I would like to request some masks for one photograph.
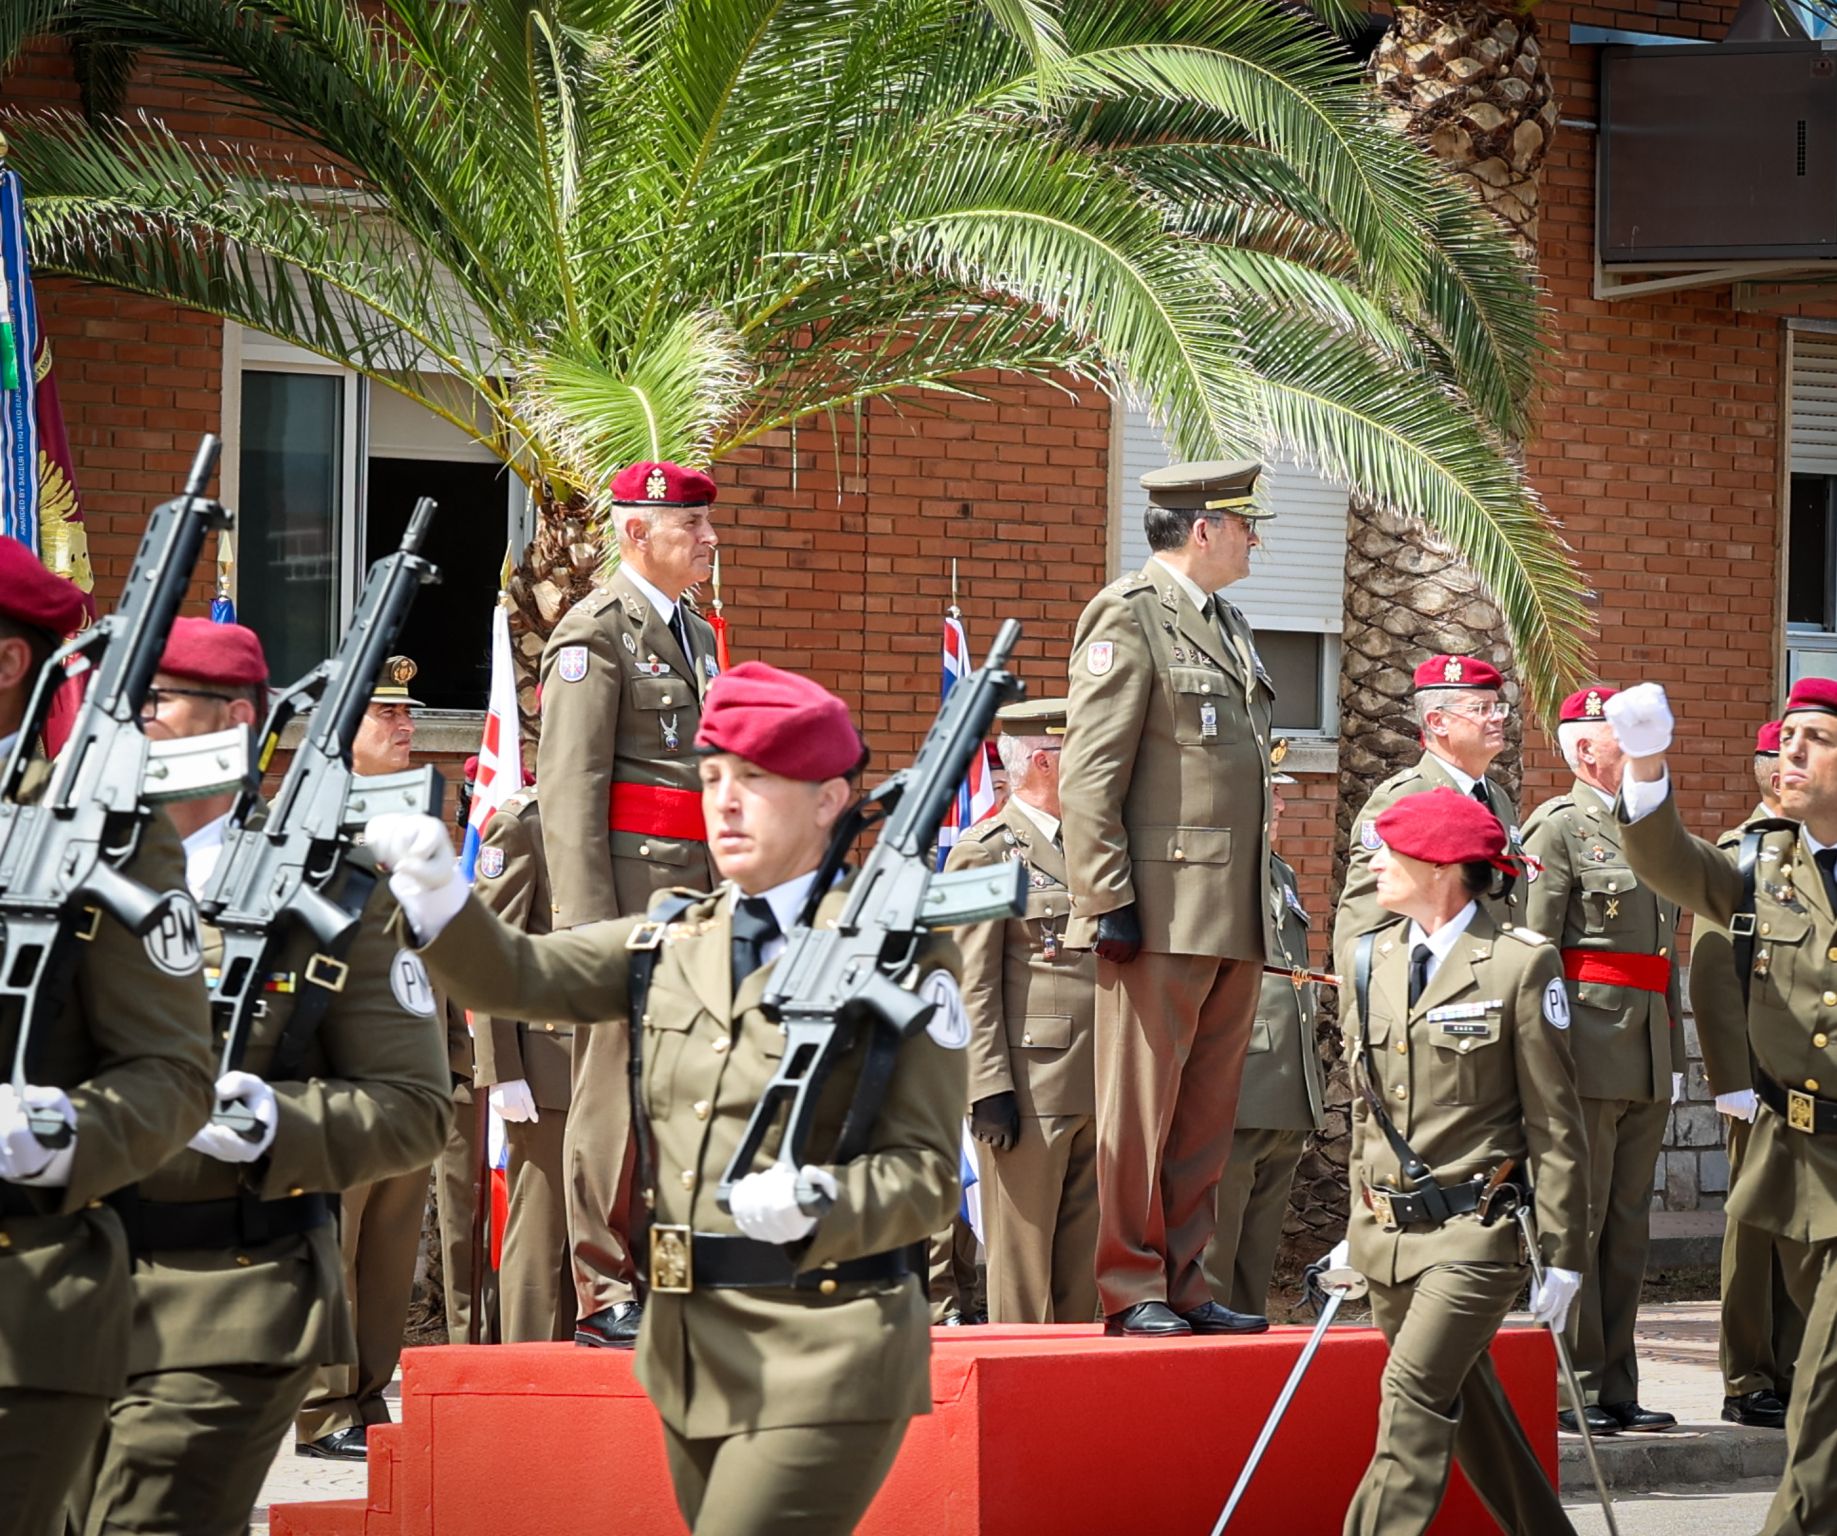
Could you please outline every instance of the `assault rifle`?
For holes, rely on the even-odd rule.
[[[1024,696],[1024,685],[1005,667],[1021,627],[1012,619],[1004,623],[983,665],[950,691],[912,764],[866,795],[839,824],[813,886],[811,900],[772,973],[762,1004],[786,1030],[786,1049],[717,1188],[717,1204],[727,1210],[733,1183],[747,1173],[781,1111],[787,1111],[778,1160],[796,1172],[803,1164],[816,1102],[830,1073],[864,1031],[870,1035],[869,1050],[832,1159],[841,1163],[861,1154],[890,1080],[899,1044],[929,1023],[935,1008],[906,985],[918,945],[924,932],[1024,912],[1028,877],[1021,862],[938,875],[929,857],[941,824],[1002,704]],[[882,828],[833,926],[813,927],[817,904],[830,889],[859,833],[876,824]],[[825,1199],[800,1180],[797,1198],[808,1209],[820,1209]]]
[[[63,1005],[79,943],[93,938],[104,913],[138,936],[170,924],[174,947],[198,952],[197,917],[188,899],[153,892],[120,872],[136,853],[153,808],[145,789],[152,753],[139,718],[208,532],[231,526],[230,513],[204,495],[221,446],[215,436],[204,436],[181,495],[152,511],[115,612],[57,650],[40,670],[0,784],[0,1008],[19,1019],[11,1082],[18,1088],[31,1080],[35,1036]],[[88,671],[90,683],[43,796],[27,805],[18,798],[59,684]],[[60,1115],[29,1111],[31,1131],[48,1148],[67,1146],[72,1132]]]
[[[358,777],[351,767],[351,750],[375,684],[420,586],[438,579],[436,568],[418,553],[437,504],[425,496],[417,502],[398,550],[374,563],[338,652],[277,697],[264,724],[259,755],[230,818],[234,828],[199,906],[222,935],[222,962],[212,998],[213,1023],[224,1039],[220,1073],[239,1068],[276,953],[291,925],[306,929],[316,946],[271,1070],[281,1077],[291,1072],[330,1000],[343,987],[348,967],[342,959],[375,882],[371,874],[352,869],[338,886],[353,839],[369,818],[387,811],[439,811],[441,776],[431,767],[382,776]],[[303,708],[317,707],[265,819],[258,819],[260,775],[272,758],[286,724]],[[212,1119],[255,1141],[263,1129],[238,1100],[220,1104]]]

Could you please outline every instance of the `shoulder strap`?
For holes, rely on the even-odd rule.
[[[655,1195],[655,1150],[642,1087],[643,1022],[657,957],[661,949],[661,929],[681,917],[699,897],[682,893],[672,893],[652,903],[646,921],[655,925],[656,941],[631,951],[628,975],[628,1093],[631,1123],[636,1147],[639,1197],[631,1202],[631,1253],[639,1275],[646,1278],[647,1255],[644,1238],[650,1224],[650,1213]]]
[[[296,1080],[316,1032],[336,994],[343,989],[345,968],[341,957],[357,930],[354,922],[344,942],[314,955],[302,975],[302,985],[293,1008],[279,1036],[267,1072],[272,1082]],[[333,904],[353,918],[360,919],[378,878],[374,870],[347,863],[343,881],[337,894],[331,897]],[[250,983],[259,988],[266,980],[259,976]]]
[[[1755,904],[1758,854],[1766,827],[1753,827],[1743,833],[1737,855],[1737,870],[1742,882],[1741,900],[1731,919],[1729,927],[1733,957],[1744,1005],[1744,1016],[1749,1004],[1756,933]]]
[[[1369,986],[1373,951],[1377,934],[1376,930],[1361,934],[1355,947],[1354,982],[1360,1026],[1359,1086],[1369,1110],[1399,1162],[1402,1175],[1424,1199],[1431,1211],[1440,1198],[1440,1192],[1434,1184],[1431,1167],[1413,1149],[1397,1128],[1376,1088],[1377,1077],[1369,1032]],[[1440,1219],[1447,1219],[1445,1209]]]

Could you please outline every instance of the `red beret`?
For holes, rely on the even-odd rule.
[[[42,630],[61,641],[81,628],[87,613],[85,594],[74,583],[49,571],[31,549],[13,538],[0,536],[0,614],[19,624]]]
[[[685,468],[673,462],[643,461],[626,467],[612,479],[609,496],[614,504],[640,506],[699,506],[713,503],[718,490],[712,478],[704,472]]]
[[[1474,799],[1444,786],[1400,799],[1375,819],[1374,829],[1386,846],[1403,855],[1436,864],[1499,860],[1506,847],[1506,832],[1496,816]]]
[[[867,751],[844,702],[812,681],[763,663],[748,661],[720,674],[709,687],[694,745],[704,752],[730,752],[782,777],[813,783],[850,774],[860,766]]]
[[[1500,689],[1503,685],[1502,675],[1492,664],[1478,657],[1437,654],[1414,669],[1413,682],[1415,691],[1456,687],[1479,689]]]
[[[1782,730],[1780,721],[1769,721],[1759,728],[1756,738],[1755,755],[1779,755],[1781,748],[1781,738]]]
[[[175,620],[157,671],[224,686],[266,685],[269,672],[259,637],[250,629],[237,623],[218,623],[196,617]]]
[[[1575,692],[1564,699],[1559,709],[1559,723],[1582,722],[1600,722],[1605,720],[1603,706],[1607,700],[1615,696],[1618,690],[1600,685],[1591,686]]]
[[[1819,711],[1837,714],[1837,679],[1804,677],[1792,689],[1783,715],[1789,716],[1795,713]]]

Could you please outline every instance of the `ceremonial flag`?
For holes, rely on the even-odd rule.
[[[210,620],[215,623],[236,623],[236,613],[232,593],[233,552],[230,533],[221,529],[217,534],[216,575],[216,590],[210,610]]]
[[[942,868],[950,849],[961,834],[991,813],[995,806],[995,791],[984,752],[978,751],[972,759],[954,804],[948,811],[938,833],[938,868]],[[941,697],[947,699],[957,682],[973,670],[966,633],[954,609],[944,619]]]
[[[489,1231],[489,1263],[493,1269],[501,1269],[505,1233],[507,1228],[509,1195],[508,1164],[509,1153],[506,1123],[493,1106],[488,1110]]]
[[[462,858],[463,874],[469,884],[473,881],[484,828],[492,815],[523,785],[514,665],[506,609],[501,603],[493,609],[490,678],[487,718],[478,758],[477,777],[466,828]]]
[[[720,593],[721,571],[720,555],[718,549],[714,555],[713,574],[713,593],[712,610],[708,620],[714,632],[716,648],[716,662],[721,673],[729,670],[731,665],[729,653],[729,624],[723,613],[723,605]]]
[[[960,1171],[962,1192],[960,1204],[960,1217],[970,1228],[979,1242],[984,1241],[981,1193],[979,1185],[979,1167],[975,1144],[969,1129],[969,1121],[965,1119],[962,1129],[960,1147]]]

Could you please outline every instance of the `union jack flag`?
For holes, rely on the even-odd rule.
[[[967,776],[960,786],[955,803],[947,813],[938,833],[938,868],[942,868],[950,849],[962,833],[990,814],[995,808],[995,792],[985,753],[979,750],[972,759]],[[962,622],[953,609],[944,619],[941,698],[947,698],[958,681],[973,671],[967,638]]]

